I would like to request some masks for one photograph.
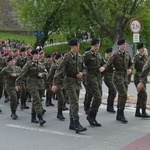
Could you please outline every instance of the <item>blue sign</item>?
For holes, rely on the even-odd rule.
[[[35,32],[34,30],[34,36],[37,38],[43,38],[44,36],[44,32],[40,30],[36,30]]]

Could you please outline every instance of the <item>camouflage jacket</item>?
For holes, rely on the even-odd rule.
[[[2,69],[7,66],[5,59],[6,58],[4,58],[0,56],[0,73]],[[0,80],[0,84],[4,83],[3,82],[3,80]]]
[[[24,68],[23,67],[26,63],[26,62],[30,60],[28,57],[24,58],[23,57],[19,57],[16,62],[16,66],[19,66],[20,68]]]
[[[5,58],[4,58],[0,56],[0,72],[4,67],[8,66],[6,64]]]
[[[16,79],[20,74],[21,72],[21,68],[17,66],[16,66],[13,68],[12,68],[10,66],[4,67],[0,73],[0,80],[4,79],[2,78],[5,77],[5,88],[8,89],[14,89],[15,87],[15,83]],[[18,75],[16,77],[12,77],[11,75],[12,73],[16,73]]]
[[[67,90],[79,90],[81,87],[81,79],[78,79],[76,76],[78,73],[83,71],[83,59],[81,55],[79,54],[76,55],[76,56],[71,52],[70,52],[66,54],[63,60],[57,70],[54,76],[54,85],[58,85],[58,84],[62,78],[62,73],[65,77],[64,78],[64,88]]]
[[[98,78],[99,81],[100,80],[102,79],[102,75],[99,70],[99,69],[104,63],[100,53],[94,53],[93,50],[92,50],[85,52],[84,57],[84,66],[86,70],[86,77],[87,81],[85,81],[89,84],[98,84],[96,83]]]
[[[136,71],[135,75],[140,76],[141,73],[144,65],[148,59],[148,57],[144,55],[144,56],[139,55],[141,54],[136,54],[133,58],[133,64],[134,68]]]
[[[43,89],[45,88],[45,84],[44,79],[47,74],[46,68],[45,68],[44,64],[39,62],[35,62],[31,60],[32,61],[28,61],[24,66],[20,75],[17,79],[16,81],[16,85],[17,85],[25,78],[23,77],[27,77],[27,88],[30,89],[36,88],[37,89]],[[43,73],[43,77],[42,78],[38,77],[38,73]]]
[[[150,58],[148,58],[148,60],[143,67],[142,72],[140,76],[140,82],[142,82],[146,84],[147,80],[147,77],[150,71]]]
[[[54,77],[55,72],[59,65],[57,63],[53,63],[53,65],[51,67],[47,76],[47,78],[46,82],[50,83],[52,86],[52,82]]]
[[[51,62],[45,62],[44,64],[47,71],[49,73],[50,70],[52,65],[54,64]]]
[[[111,65],[109,66],[108,66],[104,73],[104,77],[108,75],[111,75],[111,77],[114,71],[114,67],[115,66]],[[103,60],[105,65],[108,61],[109,59],[109,58],[104,58]]]
[[[114,69],[113,78],[114,81],[119,81],[128,82],[127,70],[130,69],[132,69],[133,66],[132,65],[131,57],[130,57],[129,53],[125,51],[126,52],[122,53],[118,50],[119,51],[113,52],[115,53],[111,56],[106,64],[104,64],[104,66],[106,69],[111,65],[113,65]]]

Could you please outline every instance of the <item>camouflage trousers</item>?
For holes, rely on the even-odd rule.
[[[145,85],[143,89],[137,94],[137,102],[136,107],[139,108],[146,108],[147,98],[146,85]],[[135,74],[134,79],[134,83],[136,87],[137,87],[137,86],[139,82],[139,76],[136,76]]]
[[[112,76],[106,76],[105,75],[104,80],[105,83],[108,88],[108,94],[107,101],[107,105],[111,105],[110,106],[114,104],[114,100],[116,96],[116,89],[114,84],[112,80]]]
[[[60,88],[58,88],[56,92],[56,94],[58,101],[58,107],[57,105],[58,109],[62,109],[64,103],[66,98],[65,95],[65,90]]]
[[[118,93],[118,101],[117,106],[119,110],[124,110],[127,98],[127,93],[128,83],[126,82],[124,82],[120,80],[118,81],[119,80],[114,80],[113,82],[115,86]]]
[[[79,103],[78,105],[79,100],[79,96],[80,90],[66,90],[68,97],[70,105],[70,111],[69,114],[71,119],[72,117],[74,121],[75,120],[79,119],[78,113],[79,111]]]
[[[43,109],[41,100],[41,96],[43,93],[43,89],[41,90],[39,90],[35,88],[36,89],[29,89],[29,92],[32,98],[32,108],[31,113],[34,114],[38,115],[42,115],[42,111]]]
[[[88,85],[87,92],[88,90],[88,98],[87,102],[88,104],[91,100],[90,113],[96,114],[97,113],[102,100],[102,89],[100,81],[98,84],[92,84]]]
[[[21,105],[25,105],[26,104],[27,96],[27,90],[25,82],[24,82],[20,85],[21,89],[20,94],[21,101]]]
[[[87,84],[83,84],[85,88],[85,94],[84,107],[88,107],[89,108],[90,107],[93,96],[91,92],[90,94],[90,90],[88,90],[88,86],[89,87]]]
[[[18,104],[19,96],[20,93],[15,90],[15,88],[13,89],[7,89],[6,91],[10,97],[10,107],[11,111],[16,111],[17,109]]]

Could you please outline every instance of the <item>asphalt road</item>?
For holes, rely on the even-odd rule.
[[[135,109],[134,107],[126,107],[125,115],[128,120],[128,124],[123,124],[115,120],[117,114],[111,114],[106,111],[106,107],[105,103],[107,96],[107,88],[103,84],[103,93],[104,91],[103,100],[104,103],[100,106],[99,111],[97,116],[97,120],[102,124],[102,127],[91,127],[86,120],[86,116],[83,110],[83,101],[84,89],[81,90],[80,101],[80,123],[84,126],[89,130],[81,134],[76,134],[75,132],[68,129],[69,121],[69,111],[64,111],[64,116],[66,117],[66,121],[60,121],[56,118],[57,110],[57,101],[53,101],[55,105],[54,107],[45,107],[43,101],[43,105],[47,111],[43,118],[48,122],[42,127],[40,127],[39,124],[34,124],[30,122],[30,110],[20,110],[19,105],[17,113],[19,117],[18,120],[12,120],[10,116],[9,102],[4,104],[4,100],[2,97],[0,104],[3,111],[0,115],[0,150],[118,150],[129,144],[134,141],[150,133],[150,120],[146,119],[138,118],[134,117]],[[136,90],[131,86],[130,94],[136,94]],[[31,108],[31,103],[27,103]],[[149,115],[150,113],[149,109],[148,111]]]

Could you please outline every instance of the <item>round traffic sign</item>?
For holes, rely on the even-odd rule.
[[[135,18],[136,19],[131,20],[130,24],[130,28],[133,33],[139,33],[142,27],[141,22],[139,20]]]

